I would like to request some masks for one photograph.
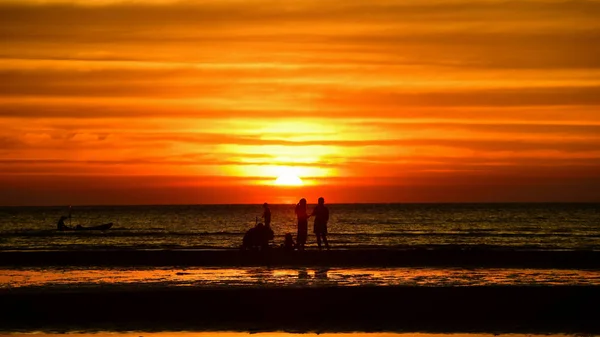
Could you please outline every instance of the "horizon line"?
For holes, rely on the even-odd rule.
[[[493,205],[538,204],[568,204],[589,205],[600,204],[600,201],[579,202],[567,201],[526,201],[522,202],[516,201],[499,201],[495,202],[369,202],[337,203],[325,203],[328,205]],[[194,204],[105,204],[57,205],[0,205],[0,208],[16,208],[39,207],[57,208],[62,207],[130,207],[134,206],[141,207],[155,207],[162,206],[166,207],[173,206],[262,206],[264,203],[198,203]],[[295,203],[285,204],[287,203],[268,203],[269,206],[291,206]],[[318,203],[307,203],[307,205],[315,205]]]

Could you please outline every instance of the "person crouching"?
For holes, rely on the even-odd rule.
[[[249,229],[245,234],[243,238],[242,250],[263,250],[269,248],[269,237],[273,235],[272,230],[261,223],[259,223],[254,227]]]
[[[295,250],[296,248],[296,244],[293,239],[292,234],[288,233],[285,236],[284,242],[283,249],[285,252],[291,252]]]

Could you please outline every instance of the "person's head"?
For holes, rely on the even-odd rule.
[[[324,203],[324,198],[322,197],[321,196],[318,200],[318,204],[321,205],[325,204]]]
[[[301,198],[299,203],[302,205],[306,205],[307,202],[305,198]]]
[[[263,208],[266,208],[264,209],[268,208],[268,203],[265,202],[263,205]]]

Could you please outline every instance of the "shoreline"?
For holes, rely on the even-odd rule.
[[[141,287],[146,289],[166,287],[221,288],[235,287],[256,288],[346,287],[367,286],[453,287],[494,286],[600,286],[600,270],[583,270],[492,268],[436,268],[422,267],[400,268],[341,268],[319,267],[315,268],[243,267],[232,268],[214,267],[143,267],[138,266],[129,268],[115,267],[71,267],[16,269],[0,269],[0,289],[14,289],[18,288],[55,290],[72,288],[101,289],[105,291]]]
[[[587,334],[600,334],[600,306],[600,286],[489,286],[457,288],[451,287],[412,287],[408,286],[380,287],[359,286],[355,287],[283,288],[241,288],[237,287],[219,288],[160,288],[96,289],[74,288],[57,290],[39,289],[17,289],[0,291],[0,332],[35,331],[244,331],[347,332],[353,331],[430,332],[552,333]]]
[[[334,249],[330,251],[309,250],[302,252],[285,252],[277,248],[264,251],[241,251],[237,249],[204,250],[87,250],[67,251],[63,250],[47,251],[0,251],[0,267],[92,266],[152,266],[156,267],[173,266],[235,267],[254,266],[293,267],[477,267],[571,269],[600,269],[600,251],[584,250],[525,250],[473,248],[460,248],[416,249]]]

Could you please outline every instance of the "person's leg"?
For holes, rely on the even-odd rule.
[[[303,251],[305,247],[306,237],[305,233],[299,232],[297,241],[298,239],[297,245],[298,243],[298,249],[299,251]]]
[[[321,244],[321,234],[319,233],[315,233],[316,237],[319,250],[321,250],[322,249]]]
[[[302,238],[300,230],[298,230],[297,237],[297,248],[299,251],[302,250]]]
[[[322,234],[323,238],[323,241],[326,248],[328,250],[330,249],[328,243],[326,235],[326,233],[324,233]]]

